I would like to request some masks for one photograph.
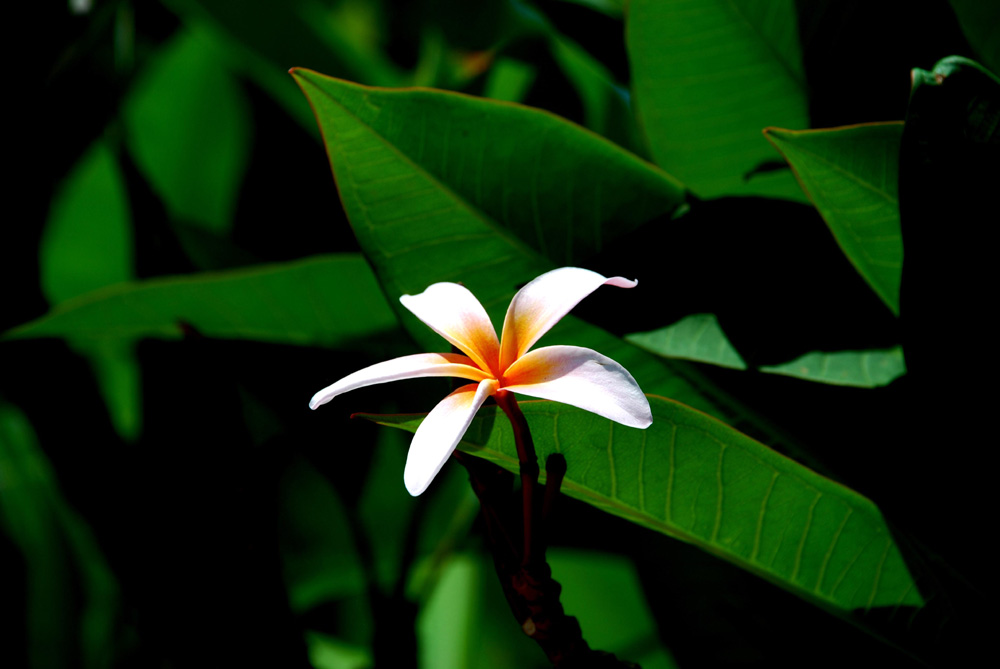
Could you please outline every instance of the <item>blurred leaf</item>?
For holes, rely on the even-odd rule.
[[[995,73],[1000,73],[1000,3],[977,0],[950,0],[950,3],[967,38],[984,64]]]
[[[357,551],[345,509],[331,484],[305,460],[297,459],[285,471],[280,482],[279,541],[291,608],[300,615],[320,603],[367,591],[366,576]]]
[[[40,270],[42,287],[50,303],[55,305],[93,290],[131,279],[133,275],[132,226],[126,187],[116,158],[105,141],[99,139],[78,162],[53,200],[40,245]],[[71,341],[71,346],[87,359],[93,369],[116,431],[127,441],[135,440],[141,429],[140,373],[131,345],[107,342],[96,345],[80,341]]]
[[[64,336],[82,339],[130,339],[141,337],[180,339],[188,326],[204,336],[330,347],[353,344],[376,345],[370,338],[396,329],[396,320],[366,262],[355,254],[316,257],[290,263],[259,266],[254,268],[162,278],[107,287],[58,306],[46,316],[6,332],[0,339]]]
[[[671,325],[654,331],[626,335],[626,340],[648,351],[667,357],[681,358],[743,370],[747,368],[746,364],[724,334],[714,314],[695,314],[686,317]]]
[[[131,279],[133,262],[131,217],[126,189],[117,160],[105,141],[99,139],[84,155],[70,173],[53,200],[40,245],[40,267],[42,288],[50,303],[56,304],[98,288]]]
[[[605,14],[613,18],[619,18],[623,15],[625,0],[560,0],[562,1],[585,6]]]
[[[548,113],[525,107],[439,91],[371,89],[297,69],[295,75],[316,111],[344,205],[360,243],[390,298],[418,293],[437,281],[462,281],[499,323],[517,287],[558,263],[573,263],[656,215],[673,213],[682,202],[683,190],[672,178],[609,142]],[[623,364],[646,390],[664,393],[709,412],[720,411],[714,402],[664,367],[662,363],[602,331],[569,317],[549,333],[553,340],[593,348]],[[441,339],[409,313],[396,306],[406,326],[427,351],[441,349]]]
[[[373,665],[373,659],[369,651],[337,639],[329,635],[310,630],[305,634],[310,663],[317,669],[367,669]]]
[[[760,371],[785,375],[808,380],[832,384],[870,388],[885,386],[906,373],[902,347],[895,347],[887,350],[825,352],[811,352],[785,364],[759,367]]]
[[[441,577],[421,608],[417,623],[420,658],[419,666],[425,669],[507,669],[511,667],[547,667],[547,661],[536,645],[527,639],[511,614],[501,589],[490,556],[481,554],[459,553],[449,558],[441,567]]]
[[[186,30],[176,35],[136,84],[124,106],[129,145],[136,161],[175,219],[196,223],[215,233],[228,233],[235,210],[237,197],[250,152],[251,126],[247,103],[239,86],[223,65],[227,52],[204,30]]]
[[[846,256],[894,314],[899,314],[899,293],[903,256],[898,200],[898,170],[899,150],[903,127],[901,122],[867,124],[822,130],[794,131],[772,128],[765,129],[765,135],[785,157],[795,172],[803,189],[817,207]]]
[[[117,583],[89,528],[63,498],[55,475],[26,418],[13,406],[0,401],[0,523],[23,557],[26,577],[25,585],[29,666],[34,669],[75,665],[77,657],[83,669],[109,668],[113,665],[119,621],[119,595]]]
[[[646,158],[646,149],[631,106],[629,92],[618,84],[607,69],[580,46],[551,29],[550,40],[553,56],[575,87],[583,102],[586,126],[631,151]]]
[[[381,43],[380,6],[373,2],[343,1],[332,4],[313,0],[295,0],[283,3],[234,3],[227,0],[166,0],[166,4],[189,24],[211,32],[220,43],[225,43],[230,52],[229,65],[251,78],[263,88],[309,131],[316,132],[308,105],[303,104],[296,88],[287,78],[288,69],[297,66],[317,68],[374,85],[391,86],[404,84],[403,76],[376,46]]]
[[[634,103],[655,160],[705,199],[726,195],[762,195],[804,200],[788,170],[761,171],[748,180],[747,176],[775,157],[759,134],[765,126],[807,127],[809,123],[805,82],[794,0],[755,2],[751,0],[631,0],[626,16],[626,37],[633,78]]]
[[[923,599],[879,510],[870,500],[786,458],[712,418],[672,400],[649,395],[654,421],[647,430],[628,429],[575,407],[544,401],[522,401],[540,461],[556,451],[565,455],[569,467],[562,488],[567,495],[658,532],[686,541],[752,572],[812,602],[841,613],[880,607],[923,606]],[[510,427],[494,406],[482,408],[458,448],[517,472],[518,460]],[[365,419],[415,432],[423,415],[362,415]]]
[[[758,371],[785,375],[816,382],[870,388],[884,386],[906,373],[901,347],[885,350],[811,352],[787,363],[757,367]],[[721,328],[714,314],[696,314],[684,318],[672,325],[649,332],[626,335],[626,340],[646,350],[665,357],[687,359],[745,371],[747,366]]]
[[[521,102],[535,78],[535,67],[516,59],[502,57],[497,59],[491,68],[484,89],[484,96],[496,100],[515,102]]]
[[[643,669],[671,669],[678,666],[668,651],[660,644],[657,628],[645,599],[644,589],[633,564],[626,558],[612,554],[551,548],[546,555],[554,576],[562,587],[560,600],[566,612],[578,619],[590,647],[613,653],[620,659],[640,664]]]

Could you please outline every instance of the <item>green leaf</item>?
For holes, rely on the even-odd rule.
[[[898,201],[898,156],[903,127],[901,122],[867,124],[820,130],[796,131],[768,128],[764,134],[784,156],[795,172],[803,189],[819,210],[845,255],[894,314],[899,314],[899,294],[903,253]]]
[[[186,30],[177,35],[140,79],[123,107],[130,148],[136,161],[175,219],[196,223],[215,233],[226,233],[231,225],[240,186],[250,153],[251,125],[247,111],[248,105],[236,81],[221,64],[227,54],[205,30]]]
[[[300,458],[294,461],[283,474],[280,482],[279,543],[282,555],[282,563],[291,609],[301,615],[321,603],[364,592],[367,588],[366,575],[356,547],[346,509],[331,484],[308,462]]]
[[[924,601],[879,510],[870,500],[782,456],[728,426],[672,400],[649,395],[654,421],[646,431],[626,428],[575,407],[544,401],[521,402],[541,463],[552,453],[563,453],[569,467],[561,490],[570,496],[655,531],[686,541],[763,577],[804,598],[841,613],[876,608],[921,607]],[[477,415],[458,448],[487,459],[511,471],[518,472],[518,461],[511,428],[496,407],[484,407]],[[422,415],[362,415],[365,419],[415,432]]]
[[[125,183],[117,159],[105,141],[99,139],[79,161],[54,199],[42,238],[40,249],[40,271],[43,290],[50,303],[57,304],[99,288],[133,278],[132,223]],[[141,422],[140,374],[131,345],[116,342],[95,345],[73,340],[70,345],[87,359],[93,369],[116,431],[127,441],[134,440],[140,432]]]
[[[906,373],[901,347],[884,350],[821,352],[811,352],[789,362],[777,365],[757,367],[758,371],[785,375],[811,381],[839,385],[873,388],[886,385]],[[696,314],[684,318],[670,326],[649,332],[626,335],[626,340],[650,352],[669,358],[680,358],[743,370],[748,368],[721,328],[714,314]]]
[[[950,3],[967,38],[984,64],[995,73],[1000,73],[1000,4],[993,2],[982,2],[982,0],[950,0]]]
[[[516,288],[557,264],[568,264],[596,252],[609,240],[627,232],[656,215],[673,213],[683,201],[683,190],[672,178],[608,141],[548,113],[527,107],[437,91],[371,89],[301,69],[293,72],[316,111],[343,203],[360,243],[390,298],[418,293],[438,281],[461,281],[478,297],[495,322],[500,322]],[[604,332],[568,316],[543,339],[593,348],[625,365],[645,389],[669,395],[705,411],[719,412],[717,405],[650,356]],[[426,350],[440,350],[443,344],[440,337],[395,303],[406,328]]]
[[[648,351],[667,357],[687,359],[742,370],[747,368],[746,364],[723,332],[714,314],[693,314],[669,326],[648,332],[626,335],[626,340]]]
[[[810,352],[790,362],[779,365],[759,367],[760,371],[790,376],[803,379],[837,385],[871,388],[885,386],[906,373],[906,366],[904,361],[902,347],[896,347],[884,350],[825,352]]]
[[[725,195],[766,195],[802,200],[802,195],[787,170],[761,170],[748,179],[748,175],[775,157],[759,134],[765,126],[807,127],[809,122],[805,81],[793,0],[758,2],[750,0],[632,0],[626,13],[626,38],[633,79],[634,103],[657,164],[678,177],[701,197],[710,198]]]
[[[109,654],[118,644],[121,623],[118,585],[90,529],[62,496],[55,473],[25,416],[15,407],[0,401],[0,526],[22,556],[26,579],[24,585],[27,608],[25,615],[29,667],[37,669],[78,664],[85,669],[96,669],[109,666]],[[79,609],[72,604],[81,601]]]
[[[55,304],[107,285],[124,281],[132,277],[132,238],[131,217],[125,184],[117,160],[105,141],[99,139],[84,155],[73,169],[53,199],[48,219],[42,235],[39,254],[42,289],[49,302]]]
[[[655,216],[673,213],[684,200],[683,186],[663,172],[609,142],[545,111],[443,91],[372,89],[298,68],[293,73],[317,114],[345,208],[372,260],[379,266],[387,254],[403,249],[426,265],[461,255],[464,266],[481,268],[484,258],[498,265],[515,251],[564,263],[596,253],[610,237],[628,232]],[[411,246],[427,228],[438,229],[441,241],[417,248]],[[423,290],[427,285],[412,285],[413,290]],[[372,242],[386,247],[376,250]]]
[[[492,99],[513,102],[518,102],[522,100],[535,79],[536,73],[533,66],[516,59],[501,57],[491,67],[484,89],[484,96]]]
[[[141,337],[180,339],[186,326],[205,336],[304,345],[333,347],[351,344],[363,345],[374,336],[395,330],[396,320],[369,268],[359,255],[343,254],[238,270],[162,278],[114,285],[61,304],[41,318],[4,333],[2,339],[38,337],[71,337],[77,339],[131,339]]]
[[[667,649],[661,645],[656,624],[651,615],[642,583],[632,562],[624,557],[607,553],[552,548],[545,554],[555,579],[562,585],[560,600],[566,612],[578,619],[589,645],[607,652],[615,653],[619,658],[640,664],[643,669],[671,669],[678,666]]]

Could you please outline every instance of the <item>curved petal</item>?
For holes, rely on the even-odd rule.
[[[499,346],[495,330],[484,308],[471,292],[465,287],[454,283],[443,282],[433,284],[420,294],[400,296],[400,301],[406,308],[432,329],[469,356],[483,369],[499,373],[497,366]]]
[[[604,284],[625,288],[634,287],[638,282],[619,277],[607,278],[595,272],[580,268],[566,267],[547,272],[528,283],[515,295],[506,313],[501,339],[500,369],[504,370],[527,351],[534,343],[583,299]]]
[[[468,379],[479,382],[492,376],[475,366],[471,359],[463,355],[450,353],[426,353],[406,356],[375,364],[351,374],[315,394],[310,401],[310,408],[315,409],[340,394],[358,388],[398,380],[421,377],[449,376]]]
[[[404,482],[411,495],[416,496],[424,492],[464,435],[476,413],[488,396],[496,392],[498,384],[495,379],[486,379],[477,384],[468,384],[457,389],[435,406],[418,428],[410,445],[404,472]]]
[[[649,403],[636,382],[626,369],[616,362],[590,349],[572,346],[552,346],[538,349],[522,356],[504,373],[502,389],[573,405],[631,427],[646,428],[653,422]]]

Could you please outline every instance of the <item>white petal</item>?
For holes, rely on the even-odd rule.
[[[502,389],[573,405],[631,427],[646,428],[653,422],[649,403],[636,382],[626,369],[616,362],[590,349],[572,346],[552,346],[531,351],[520,358],[504,373]]]
[[[486,379],[477,384],[468,384],[456,390],[435,406],[418,428],[410,445],[404,472],[404,482],[410,494],[416,496],[424,492],[464,435],[478,410],[489,396],[496,392],[498,384],[494,379]]]
[[[434,284],[418,295],[402,295],[399,301],[423,322],[470,357],[484,370],[491,370],[498,374],[497,366],[499,345],[495,330],[484,308],[471,292],[463,286],[453,283],[444,282]]]
[[[467,357],[459,354],[445,353],[425,353],[401,357],[373,365],[351,374],[315,394],[310,402],[310,408],[315,409],[338,395],[351,390],[371,385],[411,378],[445,376],[469,379],[478,382],[491,376],[474,365],[473,361]]]
[[[595,272],[581,268],[567,267],[547,272],[528,283],[514,297],[507,311],[502,331],[500,365],[503,370],[527,351],[534,343],[583,299],[602,285],[611,285],[624,288],[634,287],[638,282],[619,277],[607,278]]]

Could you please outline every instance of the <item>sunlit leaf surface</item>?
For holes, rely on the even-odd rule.
[[[778,454],[733,429],[701,413],[665,398],[649,397],[655,420],[646,431],[624,428],[588,412],[557,403],[541,401],[522,402],[541,463],[551,453],[563,453],[569,468],[562,489],[566,494],[648,528],[694,544],[763,577],[803,597],[843,612],[881,607],[922,606],[923,600],[881,513],[870,500]],[[458,448],[518,472],[518,460],[512,433],[502,413],[488,406],[481,410]],[[382,424],[414,431],[423,417],[413,415],[363,416]]]
[[[805,79],[797,29],[795,3],[790,0],[755,2],[751,0],[632,0],[626,12],[627,41],[636,109],[656,163],[676,176],[700,196],[708,198],[724,195],[762,195],[804,200],[788,170],[763,170],[749,178],[750,172],[777,158],[760,135],[762,128],[775,125],[798,128],[809,127]]]
[[[796,131],[769,128],[765,135],[786,158],[798,177],[803,188],[820,212],[847,258],[895,314],[899,313],[899,291],[903,253],[898,200],[898,168],[899,150],[903,123],[877,123],[822,130]]]

